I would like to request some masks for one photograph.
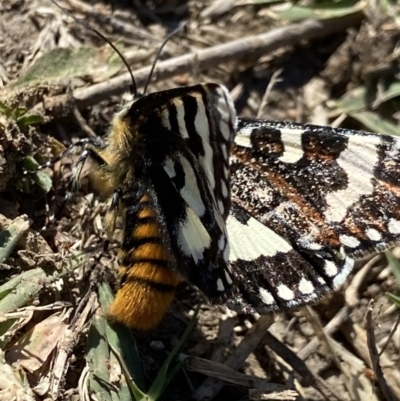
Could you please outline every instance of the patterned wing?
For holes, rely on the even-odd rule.
[[[266,311],[296,306],[311,302],[343,283],[353,264],[353,259],[374,251],[380,251],[400,242],[400,142],[398,138],[357,131],[261,120],[239,119],[231,163],[231,185],[233,208],[227,222],[231,250],[230,261],[240,292],[227,303],[233,309]]]
[[[138,135],[146,139],[146,158],[145,175],[151,183],[157,198],[157,202],[169,235],[169,242],[177,261],[177,269],[208,296],[215,299],[223,299],[230,290],[232,283],[227,267],[228,245],[225,222],[230,206],[229,155],[235,132],[236,116],[234,106],[226,89],[220,85],[208,84],[176,89],[151,94],[135,102],[134,109],[140,110],[140,117],[133,114],[137,111],[132,109],[131,121],[137,121]]]

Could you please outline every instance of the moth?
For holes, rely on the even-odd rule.
[[[90,175],[96,191],[108,200],[109,209],[106,218],[107,238],[113,239],[117,217],[123,220],[123,240],[118,254],[121,284],[109,312],[110,318],[140,330],[152,329],[161,321],[173,299],[177,287],[183,279],[198,287],[212,303],[223,303],[237,311],[266,313],[313,303],[342,284],[353,267],[354,258],[391,247],[400,242],[400,142],[399,138],[364,132],[286,122],[238,118],[228,90],[222,85],[207,83],[184,88],[178,88],[137,96],[115,115],[109,134],[105,138],[83,140],[74,145],[83,145],[83,150],[73,170],[71,187],[76,188],[85,162],[91,158]],[[109,41],[95,31],[118,52]]]
[[[117,217],[122,217],[124,224],[123,240],[118,254],[121,284],[109,312],[111,318],[134,328],[144,330],[152,328],[159,323],[173,299],[176,287],[184,279],[189,280],[213,300],[221,303],[231,291],[233,280],[228,262],[229,248],[225,222],[230,210],[229,158],[235,133],[236,115],[233,103],[226,88],[215,83],[151,93],[135,99],[115,115],[109,135],[103,140],[85,140],[83,151],[74,168],[73,177],[76,188],[83,166],[87,159],[91,159],[90,175],[96,192],[108,199],[109,209],[106,219],[106,229],[108,236],[112,241]]]
[[[214,303],[224,303],[236,311],[264,313],[297,307],[314,302],[343,283],[353,266],[354,259],[368,253],[385,249],[400,241],[400,142],[398,138],[364,132],[283,122],[237,118],[232,100],[224,85],[204,84],[152,93],[134,100],[115,115],[109,135],[103,140],[88,140],[74,170],[74,180],[78,180],[83,165],[89,157],[92,161],[90,172],[97,192],[108,198],[109,210],[106,220],[108,237],[112,240],[117,216],[123,217],[124,233],[119,256],[121,284],[108,315],[113,319],[140,330],[152,329],[161,321],[173,299],[176,288],[183,279],[198,287]]]

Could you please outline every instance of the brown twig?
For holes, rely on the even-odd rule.
[[[78,124],[83,132],[86,133],[87,137],[92,138],[96,138],[97,136],[95,133],[86,122],[82,115],[78,109],[77,107],[73,106],[72,109],[72,114]]]
[[[358,292],[362,284],[364,283],[367,276],[376,262],[382,259],[382,254],[378,254],[368,261],[356,274],[347,288],[345,292],[345,298],[346,304],[350,307],[354,307],[358,304],[359,300]]]
[[[340,361],[335,353],[329,336],[324,330],[320,320],[316,312],[312,308],[311,306],[306,306],[302,310],[306,318],[311,325],[317,338],[318,338],[321,344],[324,344],[325,348],[333,361],[336,365],[339,370],[341,369],[340,365]]]
[[[365,329],[358,324],[353,322],[351,318],[349,318],[341,325],[341,330],[357,353],[371,369],[373,366],[370,353],[368,347],[368,341],[367,337],[368,335]],[[395,396],[400,400],[400,373],[395,365],[385,353],[380,358],[381,365],[383,368],[386,380]]]
[[[388,337],[385,343],[382,347],[381,351],[379,352],[379,356],[381,356],[390,342],[393,337],[393,336],[397,330],[400,323],[400,313],[397,317],[395,324],[392,327]]]
[[[328,335],[335,333],[340,327],[344,321],[346,321],[349,315],[349,308],[345,306],[334,316],[324,328],[324,332]],[[317,347],[319,343],[318,338],[314,337],[298,354],[299,358],[306,360]]]
[[[331,388],[327,387],[325,383],[315,374],[310,370],[307,366],[296,354],[269,332],[265,333],[265,340],[269,347],[283,359],[287,363],[291,366],[293,370],[301,376],[307,383],[313,387],[327,400],[343,400],[340,396],[334,393]]]
[[[197,357],[188,357],[185,364],[188,370],[194,371],[223,381],[228,384],[248,388],[253,388],[267,392],[281,392],[288,389],[284,385],[267,382],[267,379],[258,377],[241,373],[234,370],[221,363]]]
[[[268,84],[263,97],[260,104],[257,114],[256,118],[261,118],[265,111],[268,103],[269,97],[273,88],[275,84],[280,82],[283,80],[279,78],[279,76],[283,70],[282,68],[279,69],[275,71],[274,71]]]
[[[200,69],[210,68],[222,63],[236,62],[241,59],[259,57],[285,46],[293,46],[304,40],[309,40],[340,32],[359,23],[362,17],[360,13],[330,20],[309,20],[275,29],[263,34],[252,36],[204,49],[197,52],[181,56],[159,63],[155,69],[154,78],[158,80],[164,80],[176,75],[185,73],[191,70],[194,64]],[[107,99],[111,96],[120,95],[128,90],[131,81],[130,75],[127,73],[103,83],[93,85],[87,88],[77,89],[74,94],[77,107],[83,109]],[[133,72],[138,86],[142,86],[146,82],[151,67],[144,67]],[[47,101],[54,108],[59,108],[67,100],[64,94]],[[44,114],[43,104],[37,104],[31,111],[36,113]]]
[[[249,355],[253,352],[255,348],[266,334],[270,325],[273,323],[273,317],[265,315],[260,317],[239,345],[233,350],[231,355],[223,362],[225,366],[235,370],[240,368]],[[219,380],[212,378],[208,378],[197,390],[192,399],[200,400],[211,399],[223,388],[224,384]]]

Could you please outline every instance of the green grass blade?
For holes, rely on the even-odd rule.
[[[397,280],[399,284],[400,282],[400,261],[396,258],[394,256],[392,252],[390,251],[385,251],[385,255],[391,268],[393,273]]]
[[[158,400],[167,386],[181,367],[184,361],[177,361],[177,365],[173,367],[169,370],[171,364],[179,353],[182,348],[186,342],[190,333],[193,329],[197,322],[197,316],[199,309],[199,305],[196,310],[194,315],[188,325],[184,333],[179,341],[175,346],[160,369],[155,380],[154,380],[148,393],[149,400],[155,401]]]
[[[106,339],[104,318],[102,317],[100,312],[95,314],[92,319],[87,341],[87,349],[86,360],[90,369],[89,383],[90,391],[96,399],[107,401],[113,401],[112,394],[113,390],[110,383],[110,378],[109,369],[111,364],[110,361],[110,351]]]
[[[358,121],[365,126],[368,131],[376,132],[382,134],[396,136],[400,136],[400,129],[398,125],[381,116],[377,113],[370,111],[362,111],[364,112],[349,113],[349,117],[350,116]]]
[[[142,367],[142,362],[138,353],[135,341],[129,329],[123,325],[117,324],[113,324],[106,320],[106,334],[109,345],[119,361],[126,377],[125,377],[128,386],[137,400],[144,399],[145,395],[141,389],[145,389],[145,378]],[[107,311],[114,299],[114,296],[112,291],[107,282],[102,281],[99,287],[99,299],[103,311]]]
[[[391,293],[386,293],[386,294],[390,301],[394,303],[399,309],[400,307],[400,297],[397,296]]]
[[[29,229],[30,224],[29,219],[25,216],[19,216],[4,230],[0,232],[0,264],[4,262],[8,257],[11,253],[17,244],[22,235]]]

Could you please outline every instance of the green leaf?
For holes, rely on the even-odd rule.
[[[43,117],[39,115],[32,114],[30,115],[26,115],[27,109],[23,107],[17,107],[16,109],[12,109],[3,102],[0,101],[0,114],[12,119],[16,122],[19,127],[25,127],[34,124],[43,123],[44,121]]]
[[[30,224],[29,219],[25,216],[20,216],[13,221],[8,228],[0,232],[0,264],[6,260],[16,246],[19,240],[22,236],[29,228]]]
[[[52,50],[36,60],[34,64],[28,69],[24,75],[19,78],[15,85],[17,87],[32,85],[43,81],[57,83],[66,78],[70,79],[74,77],[82,77],[86,75],[96,57],[96,50],[85,47],[81,47],[80,49],[74,50],[63,48],[57,48]]]
[[[169,369],[171,364],[180,351],[183,347],[187,340],[190,333],[193,329],[197,322],[197,315],[199,310],[199,306],[198,306],[182,337],[179,341],[175,346],[160,369],[158,373],[156,378],[152,384],[148,392],[149,400],[158,400],[164,391],[167,386],[185,362],[185,359],[177,361],[170,371]]]
[[[370,111],[362,111],[364,112],[349,113],[349,117],[350,116],[358,121],[365,126],[367,130],[377,133],[382,134],[396,136],[400,136],[400,127],[396,124],[395,124],[381,116],[377,113]]]
[[[90,391],[95,399],[98,399],[106,401],[113,401],[112,393],[115,392],[110,383],[111,383],[109,370],[110,364],[110,350],[106,341],[105,326],[105,320],[98,308],[92,319],[88,335],[86,360],[90,369],[89,383]]]
[[[41,171],[36,171],[40,165],[32,156],[28,156],[22,161],[21,166],[23,171],[29,173],[29,175],[33,180],[44,192],[48,193],[51,189],[53,184],[51,179],[48,175]],[[23,186],[23,182],[21,180],[19,187],[23,189],[25,193],[29,190]]]
[[[379,103],[383,103],[387,101],[400,96],[400,82],[398,81],[393,81],[384,89],[382,93],[379,93]]]
[[[6,345],[10,342],[12,338],[11,337],[8,333],[13,326],[18,322],[18,319],[12,319],[10,318],[6,320],[1,322],[0,323],[0,349],[3,350]]]
[[[4,115],[6,117],[10,117],[12,114],[12,109],[3,102],[0,101],[0,114]]]
[[[391,293],[386,293],[386,294],[390,301],[392,301],[399,309],[400,307],[400,297],[397,296]]]
[[[348,92],[335,102],[332,102],[334,108],[336,108],[339,113],[344,113],[348,114],[348,113],[361,111],[366,110],[369,106],[370,102],[368,101],[367,94],[367,90],[366,86],[360,86],[355,88]]]
[[[22,162],[22,168],[24,171],[31,172],[35,172],[39,166],[39,164],[32,156],[28,156],[24,158]]]
[[[396,258],[394,256],[392,252],[390,251],[385,251],[385,255],[391,268],[393,273],[397,280],[399,284],[400,282],[400,261]]]
[[[114,324],[106,320],[106,333],[108,342],[111,348],[116,354],[122,365],[125,374],[125,378],[130,389],[137,400],[142,399],[145,395],[142,391],[145,387],[145,378],[142,367],[142,362],[139,355],[135,341],[130,330],[126,326],[119,324]],[[108,283],[101,281],[99,288],[99,300],[103,311],[107,311],[114,299],[113,293]]]
[[[334,107],[338,109],[338,112],[343,113],[348,113],[362,111],[367,110],[372,106],[370,105],[379,101],[379,105],[392,99],[400,96],[400,81],[393,81],[387,85],[387,87],[377,94],[375,98],[372,96],[368,96],[368,91],[365,85],[354,88],[341,97],[340,99],[332,103]]]
[[[20,118],[26,114],[27,110],[25,107],[17,107],[17,108],[13,110],[13,114],[12,116],[15,121],[16,121]]]
[[[41,171],[37,171],[37,172],[33,174],[33,179],[36,184],[45,192],[47,193],[51,190],[52,186],[53,185],[52,180],[48,175]]]
[[[43,117],[39,115],[32,114],[30,115],[24,115],[20,117],[16,120],[17,125],[20,127],[26,127],[35,124],[39,124],[44,122],[44,118]]]

